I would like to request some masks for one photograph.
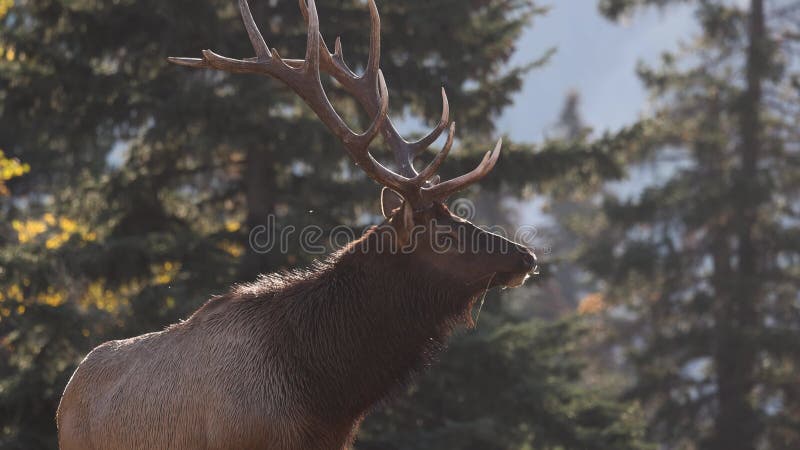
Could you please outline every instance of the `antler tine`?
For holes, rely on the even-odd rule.
[[[331,54],[323,38],[320,41],[320,55],[322,59],[322,70],[337,78],[341,82],[340,76],[347,76],[354,80],[365,79],[377,81],[378,71],[380,67],[380,18],[378,10],[374,0],[368,0],[371,19],[370,47],[367,66],[365,73],[360,76],[356,76],[344,61],[341,43],[341,38],[337,37],[333,53]],[[306,23],[309,23],[310,15],[308,6],[305,0],[298,0],[300,9]],[[337,68],[342,73],[336,73]]]
[[[454,140],[455,124],[450,124],[450,108],[446,92],[442,89],[442,116],[436,127],[426,136],[415,142],[406,142],[388,118],[388,90],[380,65],[381,48],[380,35],[381,22],[375,0],[368,0],[371,27],[369,56],[364,73],[357,76],[344,61],[341,41],[338,37],[331,54],[320,32],[319,17],[314,0],[299,0],[300,9],[307,23],[308,31],[305,59],[283,59],[275,49],[270,50],[256,24],[248,0],[237,0],[241,15],[250,40],[256,54],[255,58],[235,59],[225,57],[208,50],[202,50],[203,58],[167,58],[171,63],[196,68],[210,68],[236,73],[257,73],[279,79],[294,91],[307,103],[320,119],[342,142],[351,158],[370,178],[401,193],[406,200],[416,206],[426,206],[432,202],[439,201],[484,177],[495,165],[499,156],[502,140],[492,152],[488,152],[479,166],[471,172],[443,183],[436,174],[451,150]],[[337,80],[345,91],[352,95],[372,119],[370,126],[361,134],[354,132],[344,121],[332,105],[321,83],[320,71],[326,72]],[[386,168],[370,154],[369,147],[378,133],[382,134],[387,145],[393,150],[398,167],[397,172]],[[417,172],[413,166],[414,157],[431,146],[448,126],[450,125],[446,144],[422,172]]]
[[[329,101],[321,85],[320,77],[321,59],[326,62],[325,67],[329,72],[334,70],[333,61],[319,30],[319,21],[318,14],[314,0],[300,0],[301,11],[308,24],[308,39],[304,69],[305,73],[314,79],[315,88],[313,92],[317,98],[309,102],[323,121],[327,123],[326,116],[330,116],[329,120],[341,122],[345,129],[341,134],[334,131],[342,141],[351,157],[369,177],[377,182],[391,187],[401,192],[409,180],[391,171],[374,159],[369,152],[369,145],[384,127],[388,112],[388,90],[382,72],[378,69],[374,83],[371,89],[377,93],[378,109],[370,126],[364,133],[358,134],[351,131],[344,123]],[[314,108],[315,104],[325,105],[323,109]]]
[[[359,76],[355,75],[344,60],[341,39],[337,37],[333,54],[329,51],[324,41],[320,40],[320,69],[337,79],[346,91],[353,95],[369,114],[373,114],[379,107],[379,101],[374,94],[373,88],[379,70],[381,49],[380,39],[381,21],[375,0],[368,0],[370,12],[370,47],[367,65],[364,73]],[[399,174],[406,178],[413,179],[419,177],[419,173],[413,168],[413,158],[429,147],[449,125],[449,102],[444,88],[442,88],[442,97],[443,107],[441,120],[433,130],[426,136],[416,142],[409,142],[402,138],[389,119],[382,132],[387,144],[393,151]],[[309,8],[305,0],[298,0],[301,12],[308,24],[310,17]],[[286,60],[286,63],[295,67],[302,64],[302,60]]]
[[[382,128],[388,112],[388,90],[383,75],[379,71],[376,85],[372,87],[378,94],[378,107],[371,125],[364,133],[358,134],[352,131],[345,123],[332,106],[321,84],[320,73],[322,42],[321,34],[319,30],[319,18],[314,0],[309,0],[304,11],[308,18],[308,30],[306,56],[303,73],[312,80],[307,93],[302,88],[297,90],[317,114],[334,132],[342,141],[353,159],[362,166],[365,171],[370,171],[377,162],[368,154],[368,146]],[[397,182],[393,173],[379,164],[371,174],[377,181],[392,181]],[[330,55],[326,48],[324,52]]]
[[[176,57],[168,57],[167,60],[172,63],[178,65],[195,68],[212,68],[210,64],[204,59],[198,58]]]
[[[326,53],[330,61],[331,69],[330,73],[335,76],[334,73],[338,70],[342,76],[349,80],[357,80],[358,78],[352,70],[347,64],[344,59],[341,40],[341,36],[337,36],[335,43],[334,52],[332,55],[327,50],[326,46]]]
[[[307,23],[309,18],[307,5],[306,4],[306,0],[298,0],[298,3],[305,22]]]
[[[247,0],[238,0],[239,10],[250,40],[258,59],[270,59],[272,56],[268,47],[254,19]]]
[[[378,89],[380,93],[381,103],[379,112],[370,127],[361,135],[354,135],[343,141],[353,159],[370,178],[383,185],[390,187],[398,192],[410,194],[409,186],[409,180],[385,167],[372,156],[369,151],[369,145],[374,138],[384,127],[388,119],[387,115],[388,109],[388,91],[382,71],[378,70]]]
[[[352,144],[359,150],[371,157],[368,150],[369,145],[383,128],[385,123],[388,119],[388,89],[382,71],[378,71],[378,90],[380,94],[380,108],[371,125],[363,134],[355,134],[344,140],[346,144]],[[394,175],[394,173],[386,169],[386,171]]]
[[[434,201],[443,201],[454,193],[460,191],[484,178],[494,167],[500,155],[502,144],[502,139],[500,139],[493,150],[486,153],[480,164],[470,172],[453,179],[431,186],[422,188],[422,197]]]
[[[243,73],[249,73],[258,71],[254,63],[272,59],[272,55],[264,39],[255,22],[247,0],[238,0],[238,7],[247,32],[252,45],[257,56],[255,59],[249,58],[245,60],[237,60],[223,57],[209,50],[203,52],[204,58],[167,57],[168,61],[175,64],[195,68],[212,68]]]
[[[448,134],[448,138],[444,146],[434,159],[415,179],[419,184],[420,186],[433,177],[436,173],[448,155],[454,141],[455,129],[455,122],[453,122],[450,127]]]
[[[373,80],[377,77],[380,65],[381,49],[381,21],[375,0],[368,0],[368,4],[370,12],[370,46],[368,60],[365,72],[361,77],[368,81]]]
[[[340,37],[336,38],[335,48],[333,53],[330,52],[320,32],[320,69],[330,75],[335,77],[340,83],[344,83],[344,79],[356,80],[358,78],[344,61],[343,56]],[[309,14],[306,0],[298,0],[299,6],[304,19],[307,25],[309,22]],[[303,64],[304,60],[286,60],[290,65]]]
[[[308,17],[308,22],[307,45],[305,59],[305,72],[319,80],[320,74],[320,42],[322,41],[319,28],[319,18],[314,0],[308,0],[309,11],[307,11]]]
[[[343,52],[342,48],[341,37],[337,36],[335,43],[334,56],[339,58],[343,60]]]
[[[387,137],[387,142],[394,150],[396,161],[403,175],[413,179],[421,175],[415,170],[413,164],[414,158],[428,148],[435,142],[450,123],[450,112],[449,103],[444,87],[441,91],[443,104],[441,120],[434,129],[426,136],[415,142],[409,142],[404,140],[392,125],[386,132],[392,135]]]
[[[418,155],[428,148],[437,140],[443,131],[447,128],[450,121],[450,114],[449,101],[444,86],[441,90],[443,107],[442,110],[442,115],[439,124],[426,136],[415,142],[411,143],[414,149],[414,155]]]

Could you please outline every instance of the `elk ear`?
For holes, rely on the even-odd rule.
[[[402,206],[403,202],[403,199],[401,195],[389,188],[383,187],[381,194],[381,208],[384,218],[388,218],[392,213],[396,209]]]

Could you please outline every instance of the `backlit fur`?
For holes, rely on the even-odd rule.
[[[435,266],[422,267],[414,255],[375,253],[374,246],[388,237],[390,226],[372,229],[350,247],[305,270],[267,276],[209,301],[188,319],[162,331],[103,344],[92,351],[79,366],[65,390],[57,414],[60,447],[64,450],[207,449],[331,450],[349,447],[367,410],[425,365],[458,322],[469,321],[470,307],[483,287],[468,287]]]

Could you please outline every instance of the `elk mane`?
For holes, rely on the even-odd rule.
[[[445,346],[445,340],[458,324],[471,324],[471,308],[478,294],[464,287],[454,289],[452,281],[436,270],[423,271],[411,266],[410,255],[375,252],[375,244],[387,234],[380,228],[374,228],[350,246],[306,268],[262,276],[254,282],[236,286],[227,294],[210,300],[179,327],[209,326],[213,328],[248,325],[254,345],[264,348],[269,355],[279,354],[287,366],[282,368],[319,411],[346,411],[348,415],[360,417],[373,405],[406,384],[412,376],[428,365]]]

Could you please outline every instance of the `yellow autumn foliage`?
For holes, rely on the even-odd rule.
[[[62,216],[59,220],[59,224],[62,230],[67,233],[73,233],[77,230],[78,226],[76,222]]]
[[[57,289],[53,287],[49,287],[46,292],[40,293],[34,296],[26,295],[23,288],[18,284],[12,284],[6,287],[5,293],[0,293],[0,317],[8,317],[13,311],[18,315],[24,315],[29,306],[34,303],[54,307],[60,306],[65,303],[67,298],[66,291]],[[23,286],[28,287],[31,283],[27,279],[23,281]],[[15,306],[11,302],[17,303]]]
[[[30,167],[28,164],[22,163],[16,158],[8,158],[1,149],[0,151],[0,196],[6,196],[10,194],[5,182],[13,178],[21,176],[30,171]],[[0,9],[2,6],[2,0],[0,0]]]
[[[229,220],[224,223],[225,230],[232,233],[237,231],[241,229],[242,224],[237,221]]]
[[[180,271],[181,265],[179,262],[166,261],[165,263],[153,265],[151,269],[153,276],[152,282],[157,285],[165,285],[171,283],[177,276]]]
[[[94,280],[87,285],[77,299],[77,305],[83,309],[94,308],[112,314],[117,314],[129,306],[132,298],[138,295],[149,285],[158,285],[171,283],[179,273],[181,267],[180,263],[168,261],[152,266],[153,274],[152,279],[145,281],[133,279],[114,289],[108,287],[105,279]],[[0,318],[7,317],[14,312],[20,315],[24,314],[31,304],[46,305],[52,307],[59,307],[68,301],[69,295],[66,289],[50,286],[45,292],[41,292],[35,295],[25,295],[24,288],[17,284],[12,284],[0,293]],[[168,297],[165,302],[169,308],[174,308],[176,303],[174,298]]]
[[[59,248],[67,242],[74,236],[78,236],[81,240],[89,242],[96,240],[97,236],[95,232],[89,230],[87,226],[80,224],[74,220],[64,217],[57,218],[51,213],[46,213],[39,219],[31,219],[22,221],[18,220],[12,221],[12,228],[16,231],[18,241],[22,244],[34,242],[38,237],[43,235],[46,248],[51,250]]]
[[[47,249],[56,249],[60,247],[69,240],[71,235],[66,232],[62,232],[52,236],[46,240],[45,245]]]
[[[37,303],[47,305],[53,307],[57,307],[65,303],[67,296],[65,292],[60,290],[57,290],[53,287],[49,287],[45,293],[40,293],[36,298]]]
[[[82,306],[87,307],[93,306],[98,309],[108,312],[115,312],[123,305],[127,305],[128,299],[105,287],[105,280],[100,279],[90,283],[79,302]]]
[[[95,308],[113,314],[120,312],[130,304],[130,299],[141,293],[145,285],[136,280],[132,280],[115,289],[108,288],[104,279],[99,279],[88,284],[77,299],[77,305],[82,308]],[[46,291],[37,293],[26,293],[25,288],[18,284],[12,284],[4,287],[5,291],[0,291],[0,318],[7,317],[14,312],[18,315],[24,315],[31,305],[45,305],[51,307],[58,307],[65,304],[70,297],[67,289],[53,286],[48,287]]]
[[[105,279],[99,279],[90,283],[83,294],[78,301],[79,306],[86,308],[93,307],[106,312],[114,314],[119,313],[129,306],[132,298],[141,293],[145,286],[139,280],[133,279],[120,286],[116,289],[112,289],[107,286]]]
[[[10,9],[14,4],[14,0],[0,0],[0,18],[4,17],[8,12]]]
[[[43,233],[47,230],[47,225],[43,222],[34,220],[24,221],[14,220],[12,223],[12,227],[17,233],[17,237],[20,243],[27,243],[31,241],[39,235]]]
[[[6,293],[6,299],[13,300],[17,302],[22,302],[24,298],[21,288],[16,284],[10,286]]]
[[[230,241],[224,241],[220,243],[219,242],[218,247],[226,253],[235,258],[239,258],[244,252],[244,247],[240,244]]]
[[[586,314],[596,314],[601,312],[605,309],[606,305],[603,298],[602,294],[598,293],[591,293],[593,294],[586,295],[580,302],[577,310],[579,314],[585,315]]]

